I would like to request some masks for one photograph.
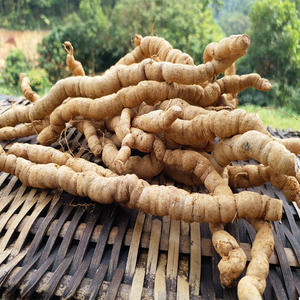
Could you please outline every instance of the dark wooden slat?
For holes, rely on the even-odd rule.
[[[202,268],[201,275],[202,273],[201,280],[201,286],[200,284],[202,298],[206,300],[215,300],[216,298],[213,282],[212,277],[211,263],[211,259],[206,258],[202,260]]]
[[[119,228],[114,245],[112,250],[111,257],[107,274],[107,281],[111,281],[113,274],[116,270],[120,254],[122,243],[126,232],[127,226],[131,215],[129,210],[128,212],[124,212],[122,220],[120,224]]]
[[[66,234],[62,241],[57,255],[52,268],[54,270],[61,264],[67,253],[69,248],[72,241],[72,238],[74,234],[78,224],[85,210],[85,206],[77,206],[73,217],[69,226]]]
[[[110,211],[106,218],[104,223],[97,243],[89,270],[87,276],[87,277],[92,278],[95,274],[101,261],[106,244],[113,222],[117,212],[118,206],[114,206],[110,208]]]
[[[300,236],[298,227],[295,221],[295,219],[290,209],[290,207],[282,191],[278,191],[277,189],[273,188],[274,191],[281,200],[282,200],[284,208],[285,213],[291,229],[291,232],[296,240],[297,240],[297,243],[300,244]]]
[[[292,234],[284,224],[282,224],[282,227],[285,234],[287,238],[292,246],[293,250],[295,254],[295,256],[300,266],[300,246],[293,234]]]
[[[46,273],[53,263],[55,259],[56,255],[58,251],[58,247],[46,260],[42,261],[41,265],[32,276],[29,277],[29,280],[24,283],[23,284],[20,291],[20,295],[22,299],[29,299],[34,292],[37,285],[40,280],[45,273]]]
[[[36,252],[44,237],[46,232],[54,218],[55,218],[59,210],[63,204],[65,199],[61,198],[55,205],[51,211],[47,214],[42,223],[39,227],[30,245],[30,247],[25,258],[23,262],[23,264],[27,262]]]
[[[221,299],[226,300],[238,300],[237,291],[237,287],[235,286],[231,288],[225,288],[223,291],[223,298]]]
[[[293,270],[292,272],[296,288],[298,295],[299,297],[300,295],[300,277],[296,270]]]
[[[262,296],[263,299],[266,300],[273,299],[275,298],[274,291],[272,287],[271,281],[270,280],[270,276],[268,275],[266,279],[266,288]]]
[[[76,248],[74,247],[73,247],[68,254],[61,262],[57,267],[54,272],[52,277],[44,288],[44,295],[42,299],[47,300],[51,299],[54,294],[55,290],[57,287],[60,281],[64,275],[66,273],[72,262],[73,256],[75,252]]]
[[[90,217],[87,223],[82,236],[79,243],[70,269],[69,274],[72,275],[74,274],[81,263],[83,259],[85,253],[88,248],[89,241],[96,223],[102,210],[102,206],[98,205],[96,205],[94,210],[90,216]]]
[[[223,289],[220,282],[220,273],[218,267],[218,263],[220,262],[221,258],[219,254],[218,254],[212,244],[212,267],[211,265],[212,273],[212,277],[214,288],[215,294],[217,298],[223,298]]]
[[[93,278],[89,288],[85,296],[85,300],[95,300],[97,296],[103,281],[108,269],[109,259],[110,255],[109,251],[107,251],[99,267],[96,271],[95,275]]]
[[[287,300],[291,298],[288,298],[285,292],[285,290],[279,277],[276,271],[274,270],[270,270],[269,275],[269,277],[277,299],[280,300]]]
[[[34,257],[25,264],[23,266],[20,270],[20,271],[10,278],[9,283],[6,290],[4,294],[5,297],[13,296],[13,295],[17,290],[21,284],[24,277],[26,276],[27,272],[31,270],[31,269],[40,257],[42,253],[42,248]]]
[[[126,263],[127,253],[126,254],[124,250],[120,258],[120,262],[115,272],[111,282],[109,286],[107,292],[106,297],[105,299],[109,300],[113,300],[116,298],[122,279],[124,275]]]
[[[27,247],[24,249],[16,256],[6,264],[1,266],[0,269],[0,287],[1,287],[11,272],[14,268],[14,267],[18,265],[21,260],[23,259],[26,254],[27,250],[28,252],[28,247]]]
[[[296,290],[291,271],[287,258],[287,257],[282,244],[278,236],[274,231],[273,233],[275,245],[275,250],[278,256],[279,261],[281,269],[283,276],[283,278],[288,296],[289,299],[293,300],[297,298],[296,294]]]
[[[58,236],[61,229],[66,220],[72,211],[73,209],[73,207],[67,204],[70,204],[68,203],[67,202],[66,206],[57,222],[55,227],[48,239],[48,240],[46,244],[45,249],[42,255],[40,262],[38,263],[38,267],[47,259],[50,254]]]
[[[70,285],[67,286],[63,294],[63,299],[66,300],[71,299],[75,294],[79,286],[86,274],[88,270],[90,262],[91,262],[92,254],[92,250],[91,248],[85,259],[81,262],[71,280]]]

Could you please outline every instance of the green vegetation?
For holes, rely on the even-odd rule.
[[[296,131],[300,131],[300,114],[297,114],[291,111],[289,111],[283,108],[265,107],[260,107],[255,105],[245,104],[238,107],[243,108],[249,112],[258,114],[266,126],[270,126],[273,129],[277,128],[281,130],[286,129],[291,129]]]

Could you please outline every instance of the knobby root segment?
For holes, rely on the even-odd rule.
[[[300,185],[296,178],[292,176],[288,176],[277,172],[268,166],[258,165],[247,165],[245,166],[228,166],[229,183],[230,187],[235,188],[247,188],[255,186],[260,186],[268,182],[270,182],[276,189],[281,190],[289,201],[296,202],[298,207],[300,207]]]
[[[124,87],[135,86],[140,82],[146,80],[152,80],[160,82],[187,84],[200,84],[215,76],[225,71],[237,59],[242,55],[234,55],[236,56],[226,58],[220,61],[214,59],[210,62],[197,66],[191,65],[175,64],[168,62],[156,62],[151,59],[146,59],[140,63],[127,66],[125,65],[119,65],[109,70],[102,76],[89,77],[87,76],[79,76],[63,79],[59,81],[50,89],[49,93],[34,103],[35,105],[30,105],[22,109],[22,118],[16,118],[17,112],[13,109],[11,109],[0,116],[0,123],[2,127],[7,126],[14,126],[20,123],[24,123],[39,119],[43,119],[48,115],[66,99],[69,97],[85,97],[94,99],[115,93]]]
[[[268,275],[269,271],[269,259],[272,254],[274,250],[274,246],[273,229],[271,223],[263,220],[255,219],[247,219],[250,224],[255,228],[257,232],[251,251],[251,260],[249,264],[246,272],[246,276],[241,279],[238,284],[238,296],[239,300],[261,300],[266,287],[266,279]]]
[[[36,120],[30,123],[21,124],[15,127],[8,126],[6,127],[0,128],[0,141],[9,140],[25,137],[26,137],[39,134],[42,130],[49,126],[50,126],[50,121],[48,117],[44,118],[46,119],[40,120]]]
[[[70,168],[76,172],[81,172],[92,171],[102,176],[107,177],[114,177],[118,175],[111,170],[81,158],[73,158],[70,154],[62,152],[54,148],[45,146],[31,144],[15,143],[9,148],[8,154],[16,156],[37,164],[50,164],[50,163],[62,166],[64,165]]]
[[[151,36],[142,37],[141,35],[136,35],[134,40],[136,47],[134,50],[126,55],[118,61],[117,65],[121,64],[128,65],[141,62],[143,58],[152,58],[159,61],[167,61],[167,62],[183,64],[194,65],[193,59],[188,54],[184,53],[183,54],[180,50],[172,48],[171,44],[161,37]]]
[[[218,268],[220,272],[220,279],[222,286],[231,287],[234,281],[240,276],[244,269],[246,265],[247,258],[244,252],[235,239],[229,233],[224,230],[224,226],[221,224],[210,224],[210,229],[212,233],[212,241],[213,245],[217,252],[222,258],[218,265]]]
[[[72,72],[73,75],[76,76],[85,76],[85,73],[82,64],[78,61],[76,61],[73,55],[74,50],[72,44],[68,41],[67,41],[62,44],[67,54],[67,56],[66,61],[67,65]]]
[[[19,77],[19,79],[21,83],[21,89],[23,94],[25,98],[31,102],[34,102],[41,98],[40,97],[38,94],[33,91],[30,85],[30,81],[28,77],[27,77],[25,73],[21,73]]]
[[[135,175],[118,176],[109,178],[100,175],[92,171],[77,173],[70,168],[64,165],[60,166],[56,164],[36,164],[11,154],[7,155],[2,150],[0,158],[0,170],[10,173],[16,176],[26,185],[39,188],[61,188],[74,195],[78,195],[84,197],[88,197],[97,202],[104,203],[121,202],[130,208],[138,208],[150,214],[162,216],[169,215],[175,219],[183,220],[187,222],[192,222],[227,223],[237,218],[242,218],[246,216],[250,218],[257,217],[272,221],[281,220],[282,210],[282,202],[264,195],[248,192],[244,192],[230,196],[224,195],[213,196],[205,194],[191,194],[185,191],[172,186],[152,186]]]
[[[258,115],[249,113],[241,109],[236,109],[232,111],[223,111],[215,112],[211,111],[207,114],[199,115],[190,120],[184,120],[178,119],[172,123],[172,124],[168,129],[164,131],[164,139],[169,142],[174,142],[181,145],[188,145],[197,148],[204,148],[202,143],[212,140],[216,137],[222,138],[236,136],[234,135],[245,133],[248,131],[255,130],[262,133],[267,137],[271,136]]]
[[[212,164],[219,173],[223,172],[225,167],[233,160],[247,160],[251,158],[261,163],[266,166],[269,166],[279,173],[295,177],[299,176],[300,170],[300,165],[297,156],[286,149],[284,145],[262,133],[252,130],[243,134],[221,140],[219,144],[215,148],[210,157],[210,160]]]

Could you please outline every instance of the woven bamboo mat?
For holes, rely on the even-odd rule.
[[[212,246],[208,224],[187,223],[166,217],[156,217],[136,210],[130,211],[116,204],[104,205],[93,202],[87,198],[74,197],[61,190],[43,190],[26,187],[12,175],[0,171],[0,294],[7,297],[26,299],[190,299],[237,299],[237,288],[223,289],[220,284],[217,265],[220,258]],[[284,210],[282,223],[274,222],[275,251],[270,259],[270,271],[263,299],[298,299],[300,292],[300,252],[299,209],[287,201],[282,192],[267,184],[250,190],[283,200]],[[71,152],[77,157],[82,157],[101,164],[87,149],[87,144],[83,136],[71,127],[60,141],[51,146]],[[237,220],[225,226],[227,230],[236,238],[250,261],[250,250],[255,234],[254,230],[245,220]],[[207,192],[202,188],[191,188],[174,182],[162,173],[150,182],[162,185],[175,185],[191,192]],[[0,96],[0,114],[12,105],[27,102],[22,98],[11,100]],[[300,137],[300,132],[288,130],[281,131],[269,129],[272,134],[281,138]],[[15,140],[19,142],[37,143],[35,136]],[[254,161],[237,161],[232,163],[239,165],[257,163]],[[6,150],[16,141],[0,143]]]

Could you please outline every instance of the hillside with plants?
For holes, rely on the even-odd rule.
[[[51,30],[50,34],[44,38],[38,49],[40,56],[39,64],[33,73],[40,78],[48,78],[37,81],[38,92],[44,93],[50,85],[60,79],[70,75],[65,66],[65,52],[61,44],[67,40],[71,41],[75,49],[76,57],[83,64],[86,74],[93,75],[102,73],[128,52],[134,48],[133,39],[136,33],[146,36],[151,34],[163,37],[171,43],[173,47],[187,53],[193,57],[196,64],[203,63],[202,53],[207,44],[233,34],[247,33],[251,39],[251,44],[246,55],[237,61],[237,74],[243,74],[256,72],[272,82],[273,89],[267,94],[250,88],[239,94],[239,105],[249,103],[258,107],[267,106],[276,107],[296,116],[300,114],[300,85],[298,81],[300,74],[300,24],[299,1],[265,0],[261,1],[247,0],[226,0],[184,1],[158,0],[153,1],[139,0],[46,0],[40,1],[2,0],[0,6],[1,27],[6,29],[23,30]],[[2,71],[0,79],[0,94],[5,86],[5,92],[20,93],[19,84],[16,74],[20,71],[27,72],[32,68],[31,63],[15,51],[7,57],[7,68]],[[22,66],[22,70],[18,70],[18,65]]]

